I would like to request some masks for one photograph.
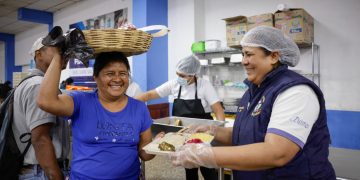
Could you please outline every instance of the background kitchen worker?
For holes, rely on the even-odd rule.
[[[211,111],[214,112],[217,120],[224,121],[224,111],[214,88],[209,81],[206,80],[197,76],[200,72],[200,62],[195,56],[191,55],[179,61],[176,67],[176,73],[178,78],[167,82],[156,88],[136,97],[138,99],[144,101],[165,97],[170,95],[174,97],[174,101],[173,105],[172,114],[174,116],[208,119],[214,119],[211,115]],[[202,167],[200,169],[205,180],[212,179],[218,179],[216,169],[210,169]],[[191,169],[186,169],[186,176],[187,180],[198,179],[198,170],[196,167]]]

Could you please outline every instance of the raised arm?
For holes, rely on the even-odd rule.
[[[141,101],[146,102],[150,100],[156,99],[160,98],[160,95],[157,93],[155,89],[153,90],[151,90],[137,96],[135,96],[135,99],[137,99]]]
[[[58,94],[59,91],[58,86],[60,78],[62,68],[64,65],[64,61],[61,57],[59,53],[57,48],[53,47],[47,47],[52,49],[54,55],[50,64],[46,72],[43,80],[40,86],[40,89],[37,101],[38,106],[43,110],[58,116],[71,116],[74,110],[73,99],[69,96],[65,94]]]

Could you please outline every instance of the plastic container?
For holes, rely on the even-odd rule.
[[[194,53],[198,53],[205,52],[205,42],[203,41],[199,41],[194,43],[193,43],[191,47],[192,52]]]
[[[206,40],[205,43],[205,50],[208,51],[213,51],[219,49],[221,46],[221,41],[219,40]]]

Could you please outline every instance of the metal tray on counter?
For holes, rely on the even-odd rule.
[[[192,124],[206,124],[210,125],[212,124],[220,126],[224,126],[225,122],[223,121],[211,120],[207,119],[193,118],[182,117],[174,116],[170,116],[172,117],[167,117],[158,119],[154,119],[154,122],[152,126],[152,131],[153,135],[155,135],[162,131],[166,132],[164,133],[172,132],[176,132],[183,128],[184,127],[190,126]],[[182,125],[180,126],[176,125],[176,121],[179,120],[180,120]]]

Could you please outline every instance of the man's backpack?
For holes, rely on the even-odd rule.
[[[23,165],[24,156],[30,147],[31,143],[31,133],[23,133],[20,137],[20,141],[23,143],[27,143],[25,150],[21,153],[18,147],[12,130],[13,116],[14,109],[13,105],[14,101],[14,93],[16,88],[14,88],[5,100],[1,105],[0,110],[0,173],[1,179],[9,180],[13,180],[18,179],[18,175]],[[19,84],[28,79],[36,75],[32,75],[25,78]]]

